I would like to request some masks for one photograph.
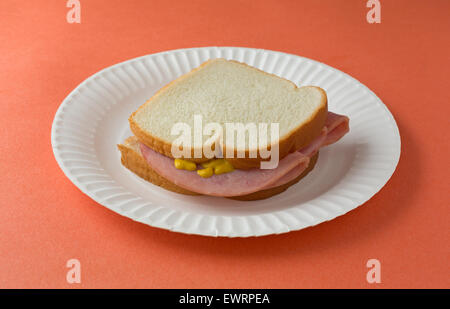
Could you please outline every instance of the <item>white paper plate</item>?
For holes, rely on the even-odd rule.
[[[279,52],[257,49],[230,47],[206,47],[170,51],[136,58],[107,68],[93,75],[79,85],[63,102],[56,113],[52,128],[52,144],[55,158],[66,175],[81,191],[105,207],[134,220],[153,226],[179,232],[212,236],[246,237],[288,232],[315,225],[342,215],[369,200],[388,180],[395,170],[400,154],[400,135],[394,119],[386,107],[376,95],[355,79],[338,70],[313,60]],[[321,150],[316,167],[309,175],[283,193],[265,200],[246,202],[214,197],[181,195],[164,190],[141,179],[122,166],[116,145],[131,135],[127,120],[130,114],[164,85],[209,59],[218,57],[236,60],[288,79],[299,85],[316,85],[326,90],[329,102],[329,111],[349,115],[351,130],[342,140]]]

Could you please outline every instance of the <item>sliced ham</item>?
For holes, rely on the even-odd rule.
[[[325,128],[327,129],[327,135],[326,139],[322,145],[322,147],[332,144],[336,142],[340,139],[347,133],[349,132],[349,117],[341,115],[330,112],[328,112]]]
[[[267,187],[263,188],[264,189],[268,189],[283,185],[284,184],[298,177],[309,165],[309,159],[307,162],[305,159],[305,162],[303,162],[298,165],[292,169],[282,177]]]
[[[309,157],[305,156],[299,152],[292,153],[279,162],[278,168],[272,169],[264,169],[236,170],[232,172],[219,175],[215,175],[209,178],[205,178],[198,176],[196,172],[176,169],[172,159],[162,155],[141,144],[141,151],[144,157],[151,167],[159,174],[178,186],[194,192],[206,195],[219,196],[237,196],[249,194],[264,189],[274,183],[298,165],[303,164],[307,165],[309,162]]]
[[[200,194],[225,197],[245,195],[284,184],[299,176],[308,166],[311,158],[321,147],[335,142],[347,133],[349,129],[347,117],[329,112],[326,124],[321,135],[306,147],[298,151],[288,155],[280,161],[277,168],[273,169],[262,169],[236,170],[230,173],[215,175],[209,178],[203,178],[197,175],[196,172],[176,169],[173,163],[173,159],[162,155],[154,151],[141,143],[141,151],[148,164],[159,174],[178,186]]]
[[[309,160],[307,161],[302,162],[274,183],[263,189],[269,189],[275,187],[280,186],[298,177],[305,170],[306,170],[309,165]],[[318,137],[306,147],[298,151],[308,158],[312,158],[315,155],[326,140],[327,134],[327,129],[324,127],[320,136]]]
[[[328,112],[327,120],[325,126],[322,131],[322,134],[318,137],[306,147],[298,151],[310,158],[316,154],[320,148],[331,144],[336,142],[344,136],[349,130],[349,119],[348,117],[330,112]],[[301,164],[295,168],[271,185],[267,189],[279,186],[284,184],[298,177],[309,165],[305,165]]]

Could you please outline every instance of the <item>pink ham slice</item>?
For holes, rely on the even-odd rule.
[[[327,135],[326,139],[322,145],[322,147],[332,144],[336,142],[342,138],[345,134],[349,132],[349,117],[341,115],[330,112],[328,112],[327,119],[325,125],[326,130],[327,128]]]
[[[326,124],[321,135],[317,138],[308,146],[296,152],[290,154],[281,160],[277,168],[264,170],[260,169],[240,170],[236,170],[232,172],[207,178],[199,177],[195,172],[176,169],[173,163],[173,159],[164,156],[141,144],[141,151],[148,164],[159,174],[180,187],[200,194],[225,197],[245,195],[284,184],[297,177],[308,167],[310,159],[321,147],[335,142],[344,136],[349,130],[347,117],[329,112]]]
[[[268,189],[282,185],[296,178],[307,168],[309,164],[309,159],[308,162],[303,162],[301,163],[286,174],[268,187],[262,189]],[[306,147],[298,151],[309,158],[313,157],[326,140],[327,135],[327,131],[325,127],[323,128],[322,134]]]
[[[232,172],[214,176],[209,178],[203,178],[197,175],[196,172],[176,169],[173,163],[173,159],[164,156],[141,144],[141,151],[144,157],[151,167],[159,174],[178,186],[194,192],[206,195],[219,196],[236,196],[249,194],[260,190],[271,185],[281,178],[291,170],[302,163],[307,167],[309,162],[309,157],[305,156],[299,152],[292,153],[280,161],[277,168],[264,170],[260,169],[240,170],[236,170]]]

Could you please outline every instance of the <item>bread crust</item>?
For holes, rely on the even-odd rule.
[[[117,145],[119,150],[121,151],[121,162],[125,167],[140,177],[152,183],[170,191],[187,195],[201,195],[199,194],[185,189],[178,186],[160,175],[150,167],[142,155],[137,145],[138,141],[135,137],[130,137],[122,144]],[[314,167],[318,157],[318,153],[312,157],[309,165],[303,173],[293,180],[283,185],[276,187],[241,196],[227,197],[228,198],[237,200],[248,201],[265,199],[283,192],[292,185],[298,182],[310,172]]]
[[[322,88],[313,86],[307,86],[318,89],[322,94],[322,98],[321,107],[306,122],[294,129],[279,141],[279,160],[283,159],[285,156],[306,146],[314,139],[321,134],[321,131],[326,121],[328,110],[326,93]],[[153,150],[167,157],[174,158],[171,151],[172,144],[162,140],[145,132],[134,120],[134,116],[142,108],[148,104],[162,92],[166,88],[175,83],[180,81],[214,60],[214,58],[203,63],[198,67],[176,79],[160,89],[155,95],[137,109],[129,118],[130,129],[139,140],[141,142]],[[226,157],[236,169],[242,169],[259,168],[261,161],[270,159],[262,159],[258,150],[256,158],[249,158],[250,149],[245,151],[245,158],[237,158],[237,150],[235,150],[233,158]],[[184,159],[199,163],[211,160],[205,157],[198,158],[194,158],[195,149],[191,148],[191,157]],[[280,79],[287,80],[278,76],[271,74],[237,61],[228,60],[237,63],[250,67],[263,73]],[[288,80],[296,89],[300,89],[296,84]],[[223,153],[226,154],[226,149],[224,146]]]
[[[189,195],[199,195],[199,194],[185,189],[178,186],[169,181],[154,171],[149,165],[141,154],[139,149],[135,147],[134,143],[137,143],[137,141],[134,137],[130,137],[122,144],[117,145],[119,150],[121,151],[121,163],[128,169],[140,177],[154,184],[162,187],[173,192]]]

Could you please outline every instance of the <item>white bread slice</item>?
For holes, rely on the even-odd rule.
[[[279,123],[279,139],[270,141],[269,145],[279,145],[279,160],[288,154],[305,146],[321,133],[327,116],[327,97],[325,91],[318,87],[311,86],[298,88],[295,84],[287,80],[235,61],[230,61],[223,59],[213,59],[204,63],[199,67],[182,76],[164,87],[130,116],[129,121],[131,130],[139,140],[152,149],[168,157],[173,157],[171,151],[172,143],[178,136],[170,134],[174,123],[183,122],[194,128],[194,115],[202,115],[203,126],[211,122],[219,123],[225,131],[225,123]],[[258,158],[249,158],[249,153],[251,149],[245,148],[246,158],[237,158],[237,146],[224,144],[221,149],[226,158],[226,148],[234,146],[235,150],[234,158],[228,158],[235,168],[246,168],[259,167],[261,159],[258,148]],[[194,150],[192,146],[190,161],[201,162],[207,160],[204,156],[200,158],[194,158]],[[208,138],[204,135],[203,142]]]
[[[121,161],[124,166],[131,171],[142,178],[169,191],[189,195],[199,195],[199,194],[180,187],[156,173],[143,157],[139,147],[139,141],[134,135],[125,140],[122,144],[117,145],[119,150],[121,151]],[[264,199],[283,192],[292,185],[298,182],[310,172],[314,167],[317,161],[318,153],[312,157],[309,165],[303,173],[291,181],[283,185],[276,187],[255,192],[244,196],[228,197],[228,198],[233,199],[247,201]]]

